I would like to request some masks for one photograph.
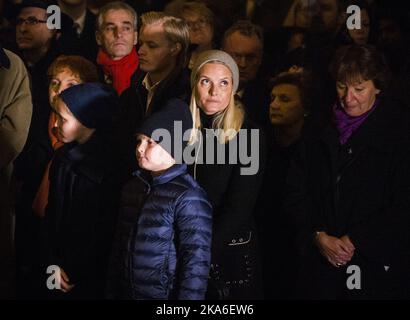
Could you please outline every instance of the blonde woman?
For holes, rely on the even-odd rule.
[[[238,87],[239,73],[237,65],[229,54],[218,50],[208,50],[199,55],[192,70],[191,79],[192,92],[190,105],[194,129],[191,138],[191,145],[195,146],[195,162],[191,167],[194,177],[207,192],[213,208],[213,235],[211,277],[208,287],[208,299],[250,299],[261,298],[258,267],[257,242],[254,226],[253,212],[261,181],[264,161],[264,146],[258,129],[248,121],[243,107],[235,103],[234,95]],[[241,155],[252,150],[250,160],[246,165]],[[246,167],[256,169],[251,172],[246,172]]]

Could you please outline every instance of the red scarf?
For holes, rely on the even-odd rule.
[[[135,46],[134,46],[130,54],[118,60],[114,60],[110,58],[108,54],[100,48],[97,57],[97,64],[102,66],[104,74],[109,76],[112,80],[112,85],[119,95],[126,89],[131,86],[131,77],[135,71],[138,67],[139,63],[139,58]]]
[[[41,182],[39,188],[35,197],[33,201],[32,208],[37,216],[44,219],[46,207],[48,203],[49,187],[50,186],[49,179],[49,173],[52,160],[51,159],[47,166]],[[56,150],[65,144],[59,140],[57,129],[55,125],[57,120],[56,112],[51,112],[49,119],[48,128],[48,132],[51,144],[54,150]]]

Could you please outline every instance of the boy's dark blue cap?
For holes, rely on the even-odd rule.
[[[181,123],[182,135],[188,130],[193,129],[193,122],[190,110],[187,104],[182,100],[174,98],[169,100],[160,110],[153,113],[145,120],[138,131],[138,133],[152,138],[153,132],[157,129],[164,129],[169,133],[171,140],[169,145],[167,145],[166,141],[157,141],[174,159],[179,160],[181,159],[176,159],[176,147],[174,144],[175,140],[180,141],[182,146],[182,152],[187,145],[187,141],[183,140],[183,136],[179,137],[175,137],[179,130],[175,127],[177,122]]]
[[[95,129],[110,128],[112,125],[119,108],[118,104],[119,100],[117,93],[112,87],[101,83],[84,83],[70,87],[60,93],[59,97],[62,99],[76,119],[80,121],[85,127]]]

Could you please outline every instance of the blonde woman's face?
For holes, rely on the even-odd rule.
[[[196,86],[197,97],[197,103],[206,115],[211,115],[217,113],[225,109],[229,105],[232,94],[233,87],[232,84],[232,75],[228,67],[219,63],[207,63],[198,71],[198,78]]]

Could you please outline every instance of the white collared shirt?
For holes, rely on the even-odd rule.
[[[144,78],[142,82],[143,85],[147,90],[148,91],[147,100],[146,110],[147,112],[151,102],[151,101],[156,89],[161,81],[159,81],[153,85],[152,86],[148,76],[148,73],[147,73]]]
[[[82,35],[81,34],[84,28],[86,15],[86,10],[84,10],[83,14],[77,19],[74,21],[74,25],[78,26],[77,27],[76,30],[78,35]]]

